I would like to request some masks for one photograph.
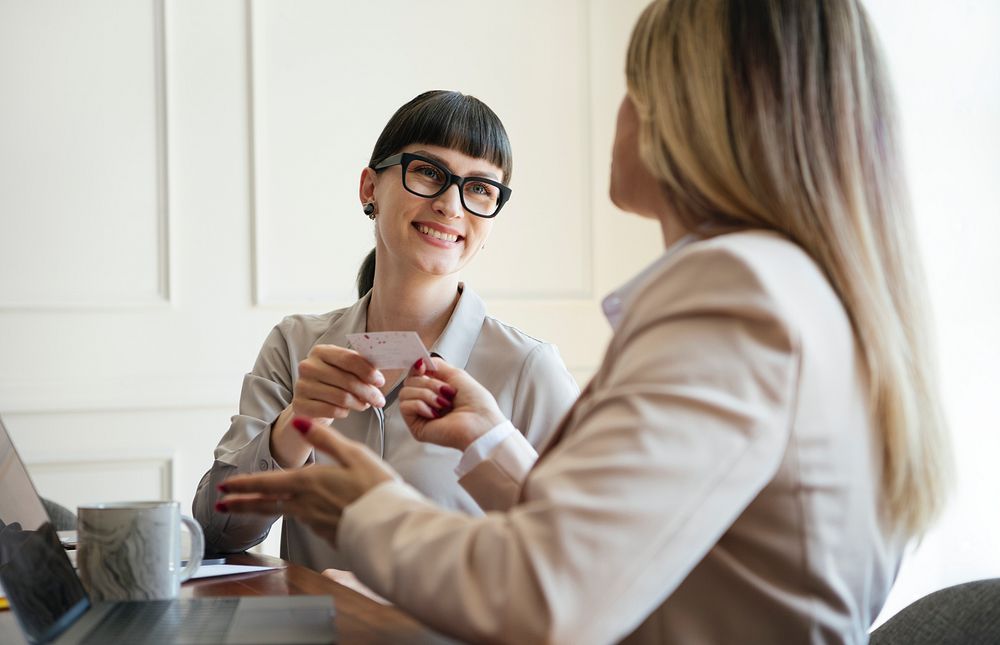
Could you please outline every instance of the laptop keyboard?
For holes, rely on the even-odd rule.
[[[82,642],[87,645],[105,645],[109,643],[142,643],[200,645],[214,645],[225,641],[225,636],[240,598],[201,598],[169,601],[121,602],[107,614],[101,622]]]

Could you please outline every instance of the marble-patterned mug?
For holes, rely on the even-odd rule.
[[[200,525],[193,519],[180,513],[179,503],[170,501],[104,503],[78,507],[77,565],[81,579],[92,601],[117,600],[156,600],[177,598],[180,583],[190,578],[197,571],[204,549],[204,537]],[[180,554],[181,524],[186,525],[191,534],[191,550],[186,566],[182,566]]]

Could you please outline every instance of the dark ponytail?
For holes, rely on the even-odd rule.
[[[357,277],[358,299],[364,297],[373,287],[375,274],[376,252],[374,247],[364,259],[357,273]]]

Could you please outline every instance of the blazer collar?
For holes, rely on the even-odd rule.
[[[601,302],[602,309],[613,330],[617,330],[624,316],[632,297],[650,278],[654,274],[669,261],[671,257],[686,245],[700,238],[691,233],[674,242],[662,255],[623,285],[610,293]]]

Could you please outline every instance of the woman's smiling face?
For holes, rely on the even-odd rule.
[[[378,172],[365,168],[361,180],[361,199],[363,203],[372,201],[378,206],[375,222],[379,265],[440,276],[454,274],[468,264],[483,246],[492,228],[493,219],[474,216],[463,207],[458,186],[450,186],[442,194],[432,198],[424,198],[405,190],[402,180],[402,166],[395,165]],[[434,160],[454,175],[483,177],[500,182],[505,180],[501,168],[486,160],[469,156],[450,148],[424,144],[411,144],[399,151],[416,154]],[[411,164],[410,173],[423,171],[416,161]],[[423,172],[434,172],[430,166]]]

